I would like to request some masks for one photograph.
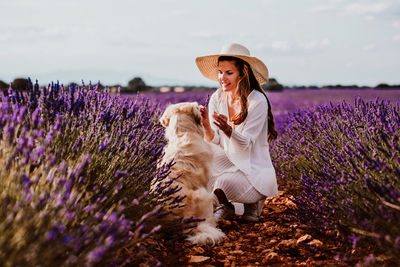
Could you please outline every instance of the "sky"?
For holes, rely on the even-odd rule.
[[[269,70],[270,76],[282,84],[288,86],[341,84],[345,85],[374,86],[380,83],[400,84],[400,0],[304,0],[300,1],[290,0],[200,0],[148,0],[144,1],[130,0],[16,0],[10,1],[0,0],[0,79],[8,83],[18,77],[31,77],[43,85],[59,79],[61,83],[99,81],[106,85],[120,84],[125,85],[135,77],[141,77],[147,85],[155,86],[166,85],[178,85],[217,86],[216,82],[208,80],[200,74],[194,59],[199,56],[218,54],[225,44],[238,43],[247,47],[251,54],[264,62]]]

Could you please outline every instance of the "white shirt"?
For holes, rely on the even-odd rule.
[[[270,157],[268,139],[268,103],[265,97],[261,92],[254,90],[248,95],[248,113],[246,119],[240,124],[235,126],[229,139],[217,126],[212,123],[213,119],[211,115],[215,112],[225,115],[229,119],[227,96],[223,93],[222,89],[219,89],[211,95],[209,106],[209,115],[212,129],[214,130],[214,137],[211,143],[221,146],[225,152],[227,156],[237,169],[241,170],[246,176],[251,184],[262,194],[266,196],[276,196],[278,193],[275,170]],[[232,165],[231,167],[225,171],[232,171]]]

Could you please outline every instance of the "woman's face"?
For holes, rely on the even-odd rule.
[[[218,79],[221,86],[224,91],[230,91],[234,92],[237,88],[238,83],[240,74],[239,75],[239,71],[235,65],[233,61],[220,61],[218,64]]]

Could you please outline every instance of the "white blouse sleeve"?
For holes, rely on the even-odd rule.
[[[220,132],[217,126],[213,123],[212,124],[213,119],[212,114],[215,112],[219,113],[218,107],[218,103],[216,99],[217,94],[213,94],[210,99],[209,106],[209,115],[210,125],[214,132],[214,136],[212,140],[210,142],[214,144],[219,145],[220,143]]]
[[[254,144],[262,129],[267,119],[268,109],[268,105],[266,101],[258,101],[249,106],[247,118],[245,121],[245,124],[241,133],[233,129],[230,140],[237,149],[242,150],[250,150]]]
[[[266,100],[264,96],[262,96],[249,103],[249,108],[247,117],[244,123],[243,127],[240,132],[236,130],[232,130],[232,134],[228,141],[227,148],[227,155],[231,161],[233,163],[242,171],[246,174],[250,176],[251,169],[251,165],[250,161],[251,153],[253,146],[256,140],[260,134],[263,129],[267,119],[268,109],[268,105]]]

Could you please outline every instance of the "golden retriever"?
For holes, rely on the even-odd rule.
[[[196,102],[185,102],[168,106],[160,119],[161,124],[165,127],[165,136],[168,142],[164,150],[164,155],[161,164],[173,161],[175,163],[170,170],[171,172],[170,177],[175,177],[179,176],[170,187],[178,185],[182,188],[177,194],[187,196],[183,199],[184,207],[174,209],[172,213],[176,216],[204,218],[205,221],[200,222],[194,230],[188,234],[187,240],[196,244],[206,244],[213,245],[223,238],[225,235],[220,229],[216,228],[216,223],[213,214],[213,198],[211,193],[207,189],[210,176],[210,166],[212,162],[212,150],[210,146],[204,139],[204,134],[201,124],[201,115],[199,107]]]

